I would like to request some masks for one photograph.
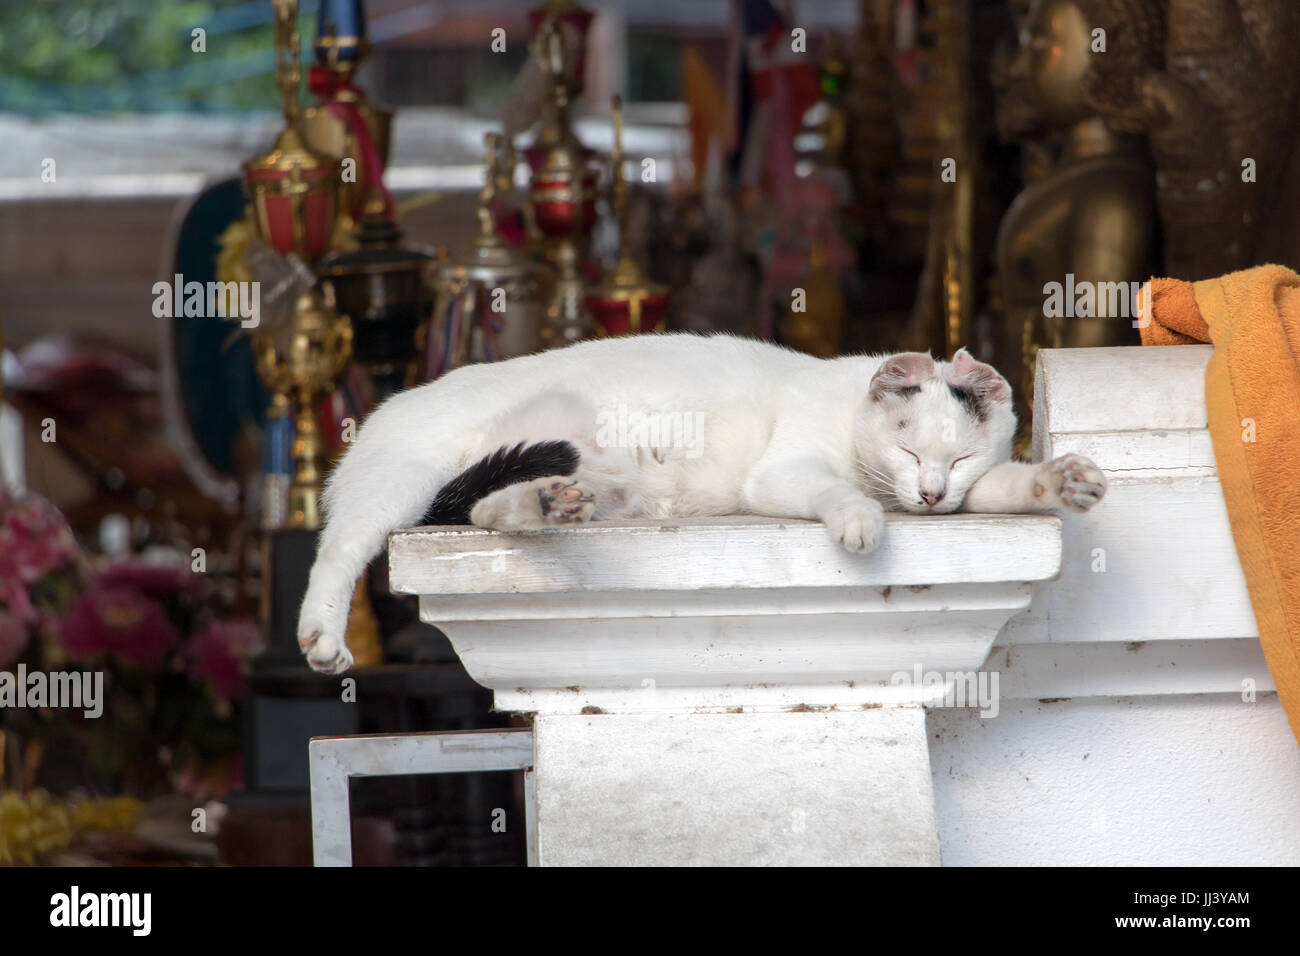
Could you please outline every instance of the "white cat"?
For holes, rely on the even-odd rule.
[[[721,335],[672,334],[598,340],[494,364],[471,365],[393,397],[372,413],[329,479],[324,501],[327,518],[300,615],[298,640],[313,669],[337,674],[352,665],[343,637],[354,583],[394,530],[416,524],[465,522],[502,531],[532,530],[591,520],[748,514],[821,520],[835,540],[851,551],[869,553],[880,543],[886,509],[928,514],[966,511],[1020,513],[1059,508],[1085,512],[1102,498],[1106,485],[1101,471],[1088,459],[1071,454],[1042,465],[1010,461],[1015,421],[1006,380],[962,349],[948,363],[920,353],[819,359],[762,342]]]

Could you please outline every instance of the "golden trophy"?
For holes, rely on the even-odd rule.
[[[300,124],[299,91],[301,72],[298,57],[297,0],[273,0],[276,19],[277,81],[280,91],[285,127],[270,151],[248,161],[244,166],[244,180],[256,232],[283,255],[293,253],[311,266],[328,252],[338,212],[341,163],[307,146]]]
[[[432,343],[429,377],[435,377],[463,364],[511,358],[540,350],[547,270],[522,251],[514,248],[498,235],[494,206],[499,194],[502,135],[490,132],[485,136],[486,152],[485,185],[479,197],[478,214],[480,229],[472,254],[464,260],[437,263],[433,265],[435,309],[428,333]]]
[[[285,125],[272,150],[245,163],[245,182],[258,235],[283,256],[294,255],[313,268],[328,251],[339,209],[340,163],[308,148],[301,134],[298,102],[301,73],[298,59],[297,0],[273,0],[276,17],[277,83],[280,89]],[[314,291],[300,293],[287,328],[272,328],[253,333],[253,346],[260,376],[275,396],[271,412],[283,415],[292,407],[295,426],[293,449],[294,468],[284,526],[303,529],[318,528],[322,454],[316,411],[351,357],[352,326]]]
[[[318,421],[318,411],[324,398],[330,394],[351,356],[352,328],[346,318],[338,316],[314,289],[302,293],[297,300],[287,348],[274,343],[271,336],[259,337],[254,346],[259,376],[272,391],[290,396],[294,410],[293,471],[285,527],[312,530],[320,528],[319,498],[323,477],[325,452]]]
[[[330,250],[340,214],[341,162],[310,148],[302,132],[299,104],[300,69],[296,0],[273,0],[275,16],[276,74],[286,126],[270,151],[244,164],[244,179],[254,227],[261,239],[289,261],[285,282],[299,290],[288,318],[255,331],[252,344],[259,375],[273,394],[267,429],[276,431],[292,417],[292,472],[284,503],[267,501],[264,517],[283,521],[268,529],[267,566],[269,570],[283,565],[281,558],[304,545],[297,537],[317,531],[321,524],[320,501],[325,463],[325,447],[318,416],[326,397],[332,393],[352,354],[352,325],[346,316],[338,315],[333,302],[306,285],[315,281],[294,259],[314,270]],[[266,583],[267,618],[280,660],[295,659],[282,621],[294,599],[269,571]],[[348,638],[358,666],[376,663],[383,657],[373,617],[360,612]],[[369,605],[362,578],[353,601]]]

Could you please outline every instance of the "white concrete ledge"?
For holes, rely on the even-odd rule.
[[[1006,619],[1028,606],[1031,583],[1058,575],[1061,557],[1061,520],[1050,516],[959,515],[932,517],[890,515],[882,548],[868,556],[844,552],[817,522],[740,517],[593,525],[510,535],[473,528],[419,528],[395,533],[389,542],[391,588],[421,596],[421,616],[446,632],[472,677],[495,692],[498,709],[553,713],[861,707],[887,703],[924,703],[935,687],[894,686],[889,679],[900,672],[966,672],[979,668]]]
[[[1060,561],[1060,522],[1052,516],[957,515],[929,517],[889,515],[883,545],[869,557],[851,554],[832,542],[820,522],[747,516],[590,524],[569,529],[504,534],[471,527],[418,528],[394,533],[389,542],[391,588],[400,593],[437,595],[662,590],[747,589],[909,585],[1042,580],[1056,575]]]

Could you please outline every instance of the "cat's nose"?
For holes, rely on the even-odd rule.
[[[922,492],[921,496],[927,505],[934,506],[944,498],[945,492],[941,491],[937,493],[929,492]]]

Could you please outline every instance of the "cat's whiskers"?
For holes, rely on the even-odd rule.
[[[891,501],[897,508],[904,508],[905,504],[902,497],[897,494],[894,477],[871,465],[859,456],[855,456],[855,466],[862,482],[870,492],[888,508]]]
[[[856,463],[858,471],[869,482],[878,482],[883,486],[889,488],[893,483],[893,478],[882,471],[866,464],[863,460],[858,459]]]
[[[855,461],[858,473],[867,491],[872,492],[877,499],[884,498],[886,502],[892,499],[900,508],[903,502],[894,489],[894,482],[892,477],[877,469],[870,466],[860,458]]]

